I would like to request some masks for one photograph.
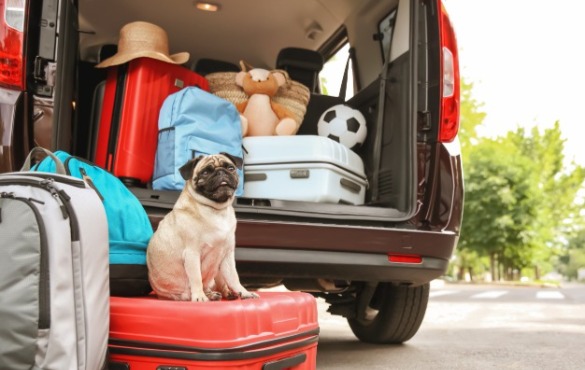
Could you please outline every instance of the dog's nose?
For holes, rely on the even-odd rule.
[[[228,172],[225,168],[221,167],[219,167],[214,170],[214,174],[221,175],[227,175],[228,173]]]

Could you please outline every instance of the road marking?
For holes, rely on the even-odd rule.
[[[439,290],[437,291],[432,291],[429,293],[429,297],[436,297],[454,294],[459,292],[458,291],[452,290]]]
[[[561,292],[557,291],[538,291],[536,295],[537,300],[538,299],[565,299],[565,297]]]
[[[472,296],[471,297],[471,298],[476,299],[493,299],[498,298],[508,293],[508,291],[487,291],[485,292],[476,294]]]

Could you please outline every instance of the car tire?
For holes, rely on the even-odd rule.
[[[371,343],[399,344],[412,338],[418,330],[424,317],[429,297],[429,283],[414,287],[392,285],[391,283],[379,283],[373,295],[358,294],[358,307],[363,306],[363,312],[358,312],[357,317],[348,319],[349,326],[356,337],[361,341]]]

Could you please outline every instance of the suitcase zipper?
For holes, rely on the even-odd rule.
[[[317,328],[280,338],[263,341],[248,345],[226,348],[205,348],[159,343],[147,342],[136,340],[119,339],[110,337],[108,341],[109,345],[109,353],[115,354],[187,360],[198,361],[232,361],[255,358],[260,358],[309,346],[318,342],[319,336],[319,328]]]
[[[39,314],[38,329],[50,329],[50,290],[49,267],[46,230],[42,217],[38,209],[33,203],[45,204],[41,201],[33,198],[16,197],[13,193],[4,192],[0,194],[0,198],[17,200],[23,202],[29,206],[33,212],[39,228],[40,240],[40,255],[39,298]]]

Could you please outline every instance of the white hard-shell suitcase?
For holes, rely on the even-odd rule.
[[[244,174],[245,178],[243,198],[267,199],[360,205],[364,203],[367,183],[363,162],[359,155],[337,142],[325,137],[310,135],[299,135],[297,136],[269,136],[247,137],[243,139],[244,155]]]
[[[0,369],[30,369],[97,370],[107,367],[107,346],[109,323],[109,271],[108,226],[104,207],[97,193],[83,180],[61,174],[22,171],[0,174],[0,323]]]

